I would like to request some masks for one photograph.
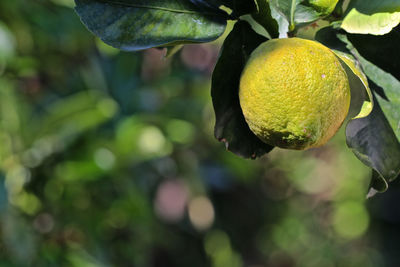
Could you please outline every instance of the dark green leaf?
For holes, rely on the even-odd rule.
[[[344,2],[348,1],[346,0],[339,0],[334,9],[332,12],[332,16],[335,18],[342,18],[345,11],[344,8]]]
[[[382,88],[381,94],[384,97],[378,96],[377,99],[381,105],[383,111],[399,141],[400,139],[400,82],[395,78],[391,75],[385,72],[363,58],[359,56],[359,60],[364,69],[365,72],[378,88]]]
[[[254,158],[262,155],[274,148],[264,143],[252,133],[247,124],[241,110],[238,93],[239,88],[240,76],[246,62],[252,51],[260,44],[267,40],[266,38],[254,32],[249,24],[245,21],[241,21],[236,23],[233,29],[224,42],[218,62],[214,70],[212,80],[212,87],[211,91],[216,118],[215,133],[215,137],[219,140],[225,142],[227,149],[241,156]]]
[[[373,196],[377,193],[381,193],[385,192],[388,188],[388,185],[386,181],[374,170],[372,170],[372,176],[371,181],[369,187],[369,191],[367,197],[368,198],[372,197]]]
[[[400,129],[399,125],[400,117],[400,96],[399,98],[400,83],[397,79],[388,73],[384,71],[361,56],[347,38],[341,37],[341,41],[342,40],[347,43],[347,46],[351,51],[363,68],[366,75],[375,83],[372,84],[376,87],[380,87],[384,89],[380,91],[377,90],[382,97],[378,96],[377,99],[380,103],[383,109],[384,113],[397,137],[400,141]]]
[[[351,120],[348,124],[346,128],[347,144],[361,161],[368,166],[372,167],[379,175],[379,177],[383,178],[387,181],[390,181],[396,178],[400,170],[400,145],[389,123],[381,109],[378,101],[375,101],[373,109],[369,116],[362,118]],[[375,180],[374,184],[381,184],[384,182],[382,181],[378,183]],[[378,186],[377,190],[382,190]]]
[[[397,177],[400,172],[400,144],[396,136],[400,115],[398,111],[400,106],[397,94],[393,92],[395,87],[400,87],[400,83],[360,56],[358,52],[350,42],[345,34],[338,35],[340,40],[346,43],[347,47],[356,58],[363,68],[365,73],[369,75],[370,79],[382,86],[391,90],[387,92],[392,93],[394,102],[390,103],[380,97],[374,97],[374,104],[372,112],[367,117],[354,119],[348,123],[346,130],[347,141],[350,148],[351,147],[358,158],[367,165],[373,168],[379,175],[383,181],[373,183],[382,185],[385,181],[389,182]],[[380,106],[384,107],[383,112]],[[398,137],[400,137],[399,131]]]
[[[356,57],[358,64],[362,66],[365,73],[375,82],[379,85],[387,89],[388,94],[393,98],[394,102],[389,102],[379,96],[374,97],[374,104],[372,112],[367,116],[358,116],[347,124],[346,130],[347,144],[362,162],[373,169],[375,174],[372,179],[371,186],[374,190],[370,191],[369,195],[373,195],[375,191],[381,192],[387,189],[387,182],[396,178],[400,171],[400,145],[396,137],[396,133],[400,138],[400,130],[398,133],[398,123],[400,120],[400,100],[395,91],[400,88],[400,83],[361,57],[349,41],[345,35],[334,29],[330,28],[326,28],[321,30],[317,33],[316,38],[327,46],[344,51],[350,52]],[[352,84],[352,106],[355,99],[359,97],[358,93],[354,91],[354,84]],[[379,93],[386,95],[386,91]],[[375,87],[378,85],[371,83]]]
[[[360,12],[364,14],[371,15],[375,13],[382,13],[389,12],[387,13],[399,12],[400,10],[400,1],[396,0],[378,0],[380,1],[374,0],[352,0],[349,5],[347,11],[349,11],[353,8],[357,9]]]
[[[400,26],[397,27],[387,34],[380,36],[360,34],[349,34],[348,37],[349,41],[351,42],[360,54],[363,57],[374,64],[379,67],[383,70],[390,73],[398,79],[400,80],[400,55],[399,51],[400,37]]]
[[[334,27],[324,27],[317,32],[315,36],[315,39],[319,42],[332,49],[340,51],[347,53],[350,51],[346,48],[346,44],[339,39],[338,40],[337,33],[338,35],[338,30],[333,28]]]
[[[106,43],[122,50],[131,51],[146,49],[152,47],[181,44],[186,43],[208,42],[214,40],[224,33],[226,25],[227,14],[221,10],[189,1],[181,0],[172,1],[156,0],[106,0],[102,1],[90,0],[75,0],[76,4],[76,11],[79,15],[82,21],[88,28],[92,32],[99,37]]]
[[[271,13],[271,9],[269,3],[266,1],[260,1],[258,7],[258,11],[252,14],[252,17],[261,25],[265,28],[272,38],[278,38],[279,36],[279,26],[276,20],[272,17]]]

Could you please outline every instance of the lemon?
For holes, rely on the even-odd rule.
[[[348,112],[350,103],[350,89],[348,79],[345,71],[337,58],[330,49],[317,42],[298,38],[288,38],[284,39],[272,39],[262,44],[253,51],[242,73],[240,80],[239,98],[242,111],[248,125],[252,132],[264,142],[270,145],[285,148],[302,150],[323,145],[335,134],[342,124]]]

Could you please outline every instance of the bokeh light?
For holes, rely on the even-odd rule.
[[[188,209],[189,217],[191,222],[196,229],[200,230],[204,230],[209,228],[212,224],[213,223],[215,214],[214,213],[214,209],[211,202],[208,198],[203,196],[199,196],[199,197],[194,198],[189,202]]]
[[[229,238],[227,234],[219,230],[215,230],[208,233],[206,237],[204,242],[205,250],[212,260],[212,267],[221,267],[228,266],[237,267],[242,266],[242,260],[236,252],[232,250]]]
[[[369,223],[369,216],[364,204],[361,202],[351,201],[347,201],[342,203],[338,203],[335,209],[333,216],[333,225],[336,232],[342,237],[352,239],[357,238],[363,235],[366,231],[368,227]]]
[[[154,202],[155,207],[155,211],[160,218],[166,221],[171,222],[176,222],[182,219],[184,215],[185,210],[189,196],[188,188],[182,181],[176,180],[169,180],[161,183],[157,190],[156,196]]]

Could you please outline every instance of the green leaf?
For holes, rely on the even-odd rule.
[[[346,128],[347,143],[357,157],[365,164],[373,168],[379,175],[379,177],[375,177],[375,180],[381,178],[379,182],[374,181],[373,185],[380,185],[374,188],[379,191],[386,190],[381,185],[396,178],[398,176],[400,169],[400,145],[390,125],[380,107],[379,103],[376,101],[373,109],[369,116],[363,118],[351,120],[348,124]]]
[[[383,179],[381,177],[375,170],[372,170],[372,176],[371,181],[369,187],[369,191],[367,195],[367,198],[369,198],[373,196],[377,193],[381,193],[385,192],[388,188],[388,183]]]
[[[328,15],[333,12],[335,8],[339,1],[340,0],[308,0],[307,2],[316,10],[326,15]]]
[[[400,53],[398,52],[400,41],[400,26],[397,27],[387,34],[381,36],[358,34],[349,34],[348,37],[349,41],[353,44],[362,57],[374,64],[383,70],[390,73],[398,79],[400,80]]]
[[[364,14],[371,15],[375,13],[387,13],[400,12],[400,1],[396,0],[378,0],[380,1],[374,0],[352,0],[349,5],[348,7],[348,11],[353,10],[351,9],[355,8],[360,12]]]
[[[341,58],[346,61],[346,57],[351,60],[353,64],[346,63],[360,79],[363,84],[368,86],[368,82],[364,72],[375,82],[379,85],[387,89],[388,98],[392,97],[394,101],[389,102],[379,96],[373,96],[369,106],[366,100],[360,113],[353,119],[348,122],[346,129],[346,140],[348,145],[359,159],[365,164],[374,170],[374,174],[370,186],[374,189],[367,195],[372,196],[375,191],[381,192],[387,190],[387,183],[397,177],[400,172],[400,144],[396,137],[398,125],[400,118],[400,100],[397,93],[400,87],[400,83],[388,74],[383,72],[373,65],[362,58],[354,47],[349,41],[346,35],[340,33],[333,28],[329,27],[319,31],[316,36],[317,40],[321,41],[329,47],[350,52],[358,60],[353,62],[354,58],[341,52]],[[358,94],[354,93],[354,85],[351,84],[352,88],[352,106],[354,98],[359,98]],[[371,112],[372,102],[374,107]],[[367,93],[371,95],[369,88]],[[360,66],[364,69],[361,71]]]
[[[278,38],[279,36],[279,26],[277,22],[272,16],[271,9],[269,4],[267,0],[263,0],[258,2],[258,11],[253,13],[252,16],[257,22],[265,28],[272,38]]]
[[[279,38],[286,38],[289,30],[289,22],[285,16],[280,12],[277,9],[274,5],[270,5],[271,13],[272,18],[277,22],[278,26]]]
[[[350,33],[352,33],[382,35],[389,32],[400,23],[400,1],[396,0],[383,0],[379,1],[373,0],[355,0],[350,3],[347,13],[344,19],[341,26],[343,29]]]
[[[345,30],[350,33],[371,34],[377,35],[381,35],[385,34],[389,32],[400,23],[400,12],[392,13],[378,13],[371,15],[366,15],[361,13],[356,10],[358,9],[352,9],[346,16],[343,21],[341,27]]]
[[[215,133],[215,137],[219,140],[225,142],[227,149],[241,156],[248,158],[256,158],[270,151],[273,147],[264,143],[252,133],[247,124],[241,110],[238,93],[241,73],[252,51],[260,44],[266,41],[266,38],[254,32],[249,24],[244,21],[240,21],[235,24],[233,29],[226,39],[222,48],[220,56],[213,73],[211,93],[216,116]]]
[[[323,44],[331,49],[344,52],[346,53],[350,53],[350,51],[346,48],[346,44],[340,40],[337,36],[338,32],[334,27],[330,26],[322,28],[316,33],[315,38],[317,41]]]
[[[297,6],[295,13],[294,20],[296,24],[308,23],[314,21],[318,20],[321,16],[322,18],[322,14],[318,12],[313,8],[305,5],[300,4],[300,5]]]
[[[121,50],[132,51],[145,49],[153,47],[191,43],[208,42],[216,39],[225,32],[227,14],[221,10],[189,1],[181,0],[170,1],[160,0],[106,0],[102,1],[92,0],[75,0],[76,4],[76,11],[87,28],[100,38],[106,43]]]
[[[367,76],[374,82],[383,89],[383,92],[387,99],[382,98],[381,96],[377,96],[377,99],[381,106],[383,110],[385,115],[399,141],[400,139],[400,83],[397,79],[366,60],[360,56],[358,58]]]
[[[375,177],[372,186],[376,185],[378,191],[382,190],[382,185],[395,179],[400,174],[400,144],[398,140],[400,136],[400,132],[398,132],[400,117],[399,111],[400,105],[400,100],[398,96],[398,91],[400,87],[400,82],[390,75],[381,70],[361,57],[358,52],[344,35],[338,35],[340,39],[347,44],[347,47],[356,58],[363,68],[364,72],[376,83],[384,88],[388,98],[393,98],[393,102],[389,102],[378,96],[374,96],[374,104],[373,109],[369,115],[365,117],[359,117],[350,121],[347,126],[346,131],[347,141],[348,145],[362,162],[374,169],[380,175]],[[375,180],[381,178],[380,182]]]
[[[270,0],[270,5],[273,7],[280,13],[285,17],[289,24],[289,29],[290,31],[294,30],[295,26],[294,15],[295,17],[295,12],[297,5],[299,5],[301,0]]]
[[[342,40],[346,42],[352,53],[357,59],[363,69],[363,71],[373,82],[373,84],[383,88],[383,92],[378,92],[380,96],[377,96],[377,99],[381,105],[384,112],[389,121],[393,131],[400,141],[400,98],[399,94],[400,88],[400,81],[395,78],[395,77],[376,66],[361,56],[358,51],[354,48],[347,38],[342,38]]]
[[[297,24],[306,23],[311,22],[316,20],[322,16],[321,14],[311,7],[303,4],[304,0],[270,0],[271,9],[273,9],[282,15],[286,19],[289,24],[288,31],[293,31]]]

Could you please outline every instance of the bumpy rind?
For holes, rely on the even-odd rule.
[[[317,42],[298,38],[289,38],[287,39],[272,39],[260,45],[251,55],[242,73],[240,83],[239,98],[243,114],[250,128],[256,136],[269,145],[292,149],[302,150],[323,145],[335,134],[342,124],[348,112],[350,103],[350,89],[348,79],[345,71],[337,58],[330,49]]]

